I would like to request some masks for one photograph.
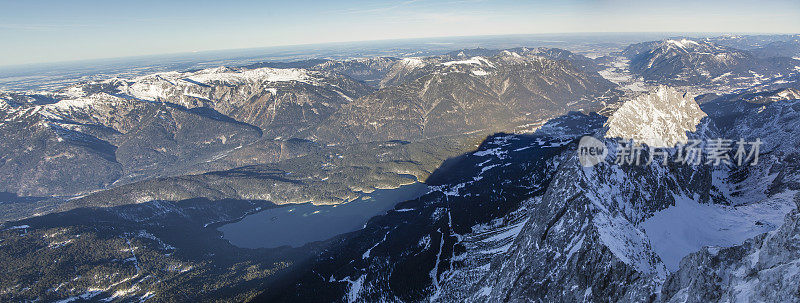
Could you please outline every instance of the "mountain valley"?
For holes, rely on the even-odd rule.
[[[8,270],[0,282],[0,301],[317,302],[702,302],[777,301],[800,302],[800,231],[797,224],[800,205],[800,56],[796,35],[673,37],[587,51],[584,44],[565,49],[546,47],[469,48],[411,55],[286,60],[160,72],[130,77],[84,81],[48,91],[0,91],[0,234],[0,263]],[[727,140],[734,148],[719,153],[721,165],[706,157],[695,165],[676,161],[690,142],[704,142],[697,148],[707,150],[715,140]],[[582,166],[582,143],[588,135],[607,151],[595,166]],[[736,142],[760,142],[754,158],[736,164]],[[636,165],[619,158],[632,146],[636,146]],[[271,237],[264,225],[282,233],[267,241],[241,240]]]

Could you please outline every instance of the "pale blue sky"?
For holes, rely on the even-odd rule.
[[[510,1],[498,0],[440,0],[374,1],[352,0],[328,1],[177,1],[85,1],[0,0],[0,65],[5,65],[211,50],[332,42],[451,36],[585,32],[765,32],[800,33],[800,1],[796,0],[631,1],[625,0]]]

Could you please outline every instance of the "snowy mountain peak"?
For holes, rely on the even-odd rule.
[[[471,58],[467,60],[449,61],[441,64],[445,66],[460,65],[469,65],[486,66],[494,68],[495,66],[489,60],[485,58],[480,56],[476,56]]]
[[[708,52],[712,53],[726,50],[725,48],[715,44],[709,41],[699,41],[683,38],[681,39],[670,39],[662,41],[655,49],[657,51],[661,51],[676,50],[684,52]]]
[[[673,45],[683,49],[689,47],[693,45],[696,46],[701,45],[697,42],[692,40],[687,39],[675,40],[671,40],[671,39],[666,41],[667,44]]]
[[[230,83],[257,82],[285,82],[292,81],[305,82],[313,79],[308,71],[303,69],[290,68],[288,69],[262,68],[250,70],[238,71],[221,67],[201,71],[185,78],[200,82],[214,82],[216,81]]]
[[[628,139],[654,147],[671,147],[687,141],[687,132],[694,132],[698,123],[706,115],[690,95],[678,91],[673,88],[661,85],[655,92],[640,96],[624,103],[608,120],[605,126],[609,127],[605,137]]]
[[[413,57],[411,58],[405,58],[401,60],[400,60],[399,64],[403,65],[404,67],[411,68],[419,68],[423,67],[427,65],[422,59]]]

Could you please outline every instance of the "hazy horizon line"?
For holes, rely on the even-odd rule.
[[[665,31],[646,31],[638,32],[632,31],[630,32],[559,32],[537,33],[499,34],[467,35],[443,36],[433,36],[406,38],[396,38],[365,40],[331,41],[327,42],[287,44],[261,46],[238,48],[227,48],[215,49],[193,50],[163,53],[149,53],[137,55],[125,56],[114,56],[83,59],[67,60],[45,61],[15,64],[0,64],[0,69],[13,69],[31,67],[40,67],[48,65],[73,64],[84,62],[93,62],[109,60],[119,60],[152,57],[184,55],[234,51],[241,51],[291,47],[317,46],[341,44],[371,43],[436,39],[470,38],[487,37],[535,36],[556,35],[599,35],[628,34],[632,35],[639,34],[682,34],[727,35],[743,35],[747,36],[766,35],[800,35],[800,33],[786,32],[707,32],[699,31],[695,32]]]

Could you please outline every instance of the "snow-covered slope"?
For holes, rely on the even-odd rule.
[[[656,92],[640,96],[624,103],[607,121],[608,132],[604,135],[609,138],[622,138],[655,147],[673,147],[677,144],[687,142],[687,132],[694,132],[701,119],[706,115],[690,95],[665,86],[659,86]]]
[[[694,132],[689,132],[689,138],[702,139],[740,136],[748,141],[757,136],[773,134],[761,152],[777,156],[762,157],[759,163],[746,169],[705,165],[690,167],[678,165],[662,166],[658,160],[648,165],[630,166],[612,164],[616,141],[605,139],[610,152],[609,161],[590,168],[582,168],[575,158],[564,161],[541,201],[528,206],[529,217],[514,242],[505,253],[498,253],[480,281],[480,287],[453,289],[457,292],[470,291],[471,295],[461,295],[466,301],[521,302],[532,300],[561,301],[649,301],[659,298],[669,299],[702,294],[705,290],[695,290],[697,280],[683,271],[695,273],[693,265],[679,266],[680,259],[707,246],[735,247],[750,238],[779,227],[785,214],[795,209],[793,184],[798,184],[792,145],[796,146],[796,115],[790,108],[796,107],[798,100],[771,103],[762,109],[757,105],[737,98],[704,105],[709,114]],[[790,261],[783,261],[781,273],[762,272],[772,280],[798,281],[790,271],[795,265]],[[664,286],[665,281],[678,281],[688,288],[675,297],[675,286]],[[733,294],[747,283],[728,285],[723,282],[720,287]],[[784,294],[788,290],[784,287],[759,283],[761,289],[772,289]],[[736,194],[722,194],[726,189],[737,188]],[[787,134],[774,135],[776,129],[786,130]],[[728,128],[731,119],[737,120],[735,128]],[[664,103],[660,110],[673,108]],[[695,104],[689,111],[700,111]],[[676,149],[667,149],[672,157]],[[729,107],[738,108],[738,114]]]
[[[800,283],[800,213],[795,208],[784,219],[777,229],[748,240],[744,244],[730,248],[710,246],[690,255],[682,260],[679,269],[669,278],[664,286],[662,299],[668,302],[800,302],[798,290]],[[796,208],[800,208],[800,198],[795,194],[790,200],[794,200]]]
[[[286,137],[297,136],[304,131],[314,127],[340,107],[365,94],[370,93],[373,89],[348,77],[328,72],[294,68],[274,68],[266,67],[253,69],[217,67],[191,72],[170,72],[153,74],[130,79],[113,79],[79,85],[64,90],[75,96],[82,97],[101,92],[116,96],[154,102],[167,102],[188,108],[207,107],[232,118],[261,128],[265,135],[271,137]]]

